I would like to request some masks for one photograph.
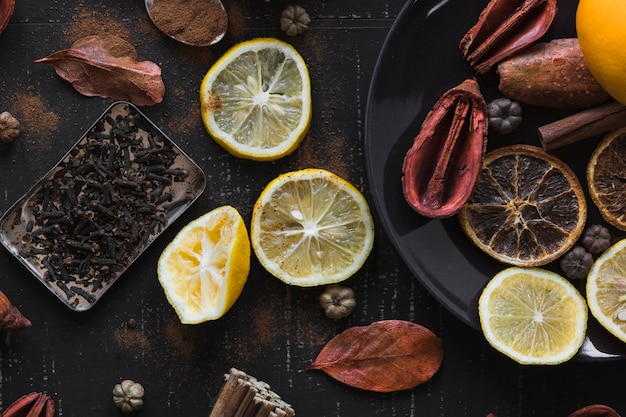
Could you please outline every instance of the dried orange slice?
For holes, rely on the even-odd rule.
[[[590,197],[599,210],[603,218],[612,225],[622,230],[626,230],[626,128],[621,128],[608,134],[597,146],[591,156],[586,171]]]
[[[518,144],[500,148],[485,155],[479,178],[468,201],[459,212],[459,220],[464,231],[481,250],[499,261],[516,266],[538,266],[546,264],[556,259],[572,247],[583,231],[587,214],[587,207],[582,187],[577,177],[566,163],[536,146]]]

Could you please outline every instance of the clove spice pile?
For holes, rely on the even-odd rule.
[[[229,374],[225,375],[226,380],[220,391],[211,413],[209,417],[233,417],[237,416],[248,417],[292,417],[295,413],[291,405],[281,399],[279,395],[272,391],[268,384],[253,377],[238,369],[231,368]]]

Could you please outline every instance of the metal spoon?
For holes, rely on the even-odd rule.
[[[224,13],[212,22],[203,21],[196,19],[190,22],[180,23],[180,27],[173,28],[167,27],[155,12],[153,8],[155,0],[144,0],[146,9],[149,17],[158,29],[169,37],[187,45],[196,46],[210,46],[220,41],[224,36],[227,30],[228,24],[228,19],[226,11],[221,0],[206,0],[207,7],[213,7],[211,3],[218,4],[217,13]],[[179,7],[180,5],[176,6],[177,2],[169,0],[161,0],[164,7]],[[197,26],[192,37],[187,29],[192,28],[193,24]],[[197,29],[206,29],[205,35],[199,36],[200,31]],[[197,16],[203,15],[202,11],[198,10]],[[180,9],[172,10],[175,13]]]

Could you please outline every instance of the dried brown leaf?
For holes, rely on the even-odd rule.
[[[59,76],[71,83],[78,92],[86,96],[96,96],[118,100],[127,100],[139,106],[148,106],[162,102],[165,91],[165,87],[161,77],[161,68],[156,64],[149,61],[138,61],[135,48],[125,40],[116,36],[106,36],[92,35],[80,39],[73,43],[70,48],[56,52],[46,57],[35,61],[37,63],[46,63],[52,65]]]
[[[389,392],[410,389],[431,379],[441,366],[444,354],[442,341],[432,331],[418,324],[401,320],[385,320],[375,322],[367,326],[352,327],[337,335],[328,342],[308,369],[321,370],[338,381],[359,389],[378,392]]]

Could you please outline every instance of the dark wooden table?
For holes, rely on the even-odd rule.
[[[31,328],[4,334],[0,343],[0,409],[4,409],[18,397],[32,391],[42,391],[54,398],[58,416],[112,416],[122,414],[112,403],[111,389],[126,377],[141,382],[146,390],[145,405],[139,416],[208,416],[227,371],[234,366],[267,382],[304,417],[339,416],[484,416],[491,411],[500,417],[524,416],[563,417],[583,406],[602,402],[626,413],[620,370],[625,369],[623,361],[599,362],[574,361],[554,367],[522,367],[494,351],[477,332],[446,311],[410,273],[386,237],[379,221],[374,249],[364,268],[345,283],[356,291],[358,307],[347,320],[335,322],[325,317],[316,300],[323,289],[289,287],[267,274],[253,256],[249,281],[233,309],[222,319],[198,325],[181,325],[156,279],[156,259],[183,224],[214,208],[228,203],[238,208],[249,225],[252,205],[266,183],[280,173],[306,167],[328,168],[352,182],[371,200],[366,177],[363,128],[369,84],[380,48],[405,0],[302,0],[298,3],[312,15],[311,31],[290,39],[279,28],[280,11],[290,3],[278,0],[225,0],[231,21],[229,33],[218,45],[208,48],[189,48],[163,36],[150,23],[141,0],[71,1],[19,0],[10,24],[0,37],[0,109],[21,114],[22,134],[14,143],[0,148],[0,209],[3,213],[55,164],[112,101],[82,96],[56,75],[50,66],[32,63],[88,34],[117,33],[136,46],[140,58],[159,64],[167,90],[163,103],[141,109],[206,171],[208,186],[201,198],[155,242],[89,312],[74,313],[57,300],[7,250],[0,251],[0,287],[33,323]],[[267,35],[287,40],[299,50],[310,67],[314,108],[310,134],[294,154],[275,162],[261,163],[235,159],[212,141],[203,128],[199,112],[198,86],[207,70],[224,51],[239,41]],[[320,372],[306,369],[329,338],[347,328],[384,319],[405,319],[427,326],[443,339],[446,357],[440,370],[431,381],[411,390],[389,394],[376,394],[346,387]],[[137,322],[136,329],[128,326],[131,319]]]

